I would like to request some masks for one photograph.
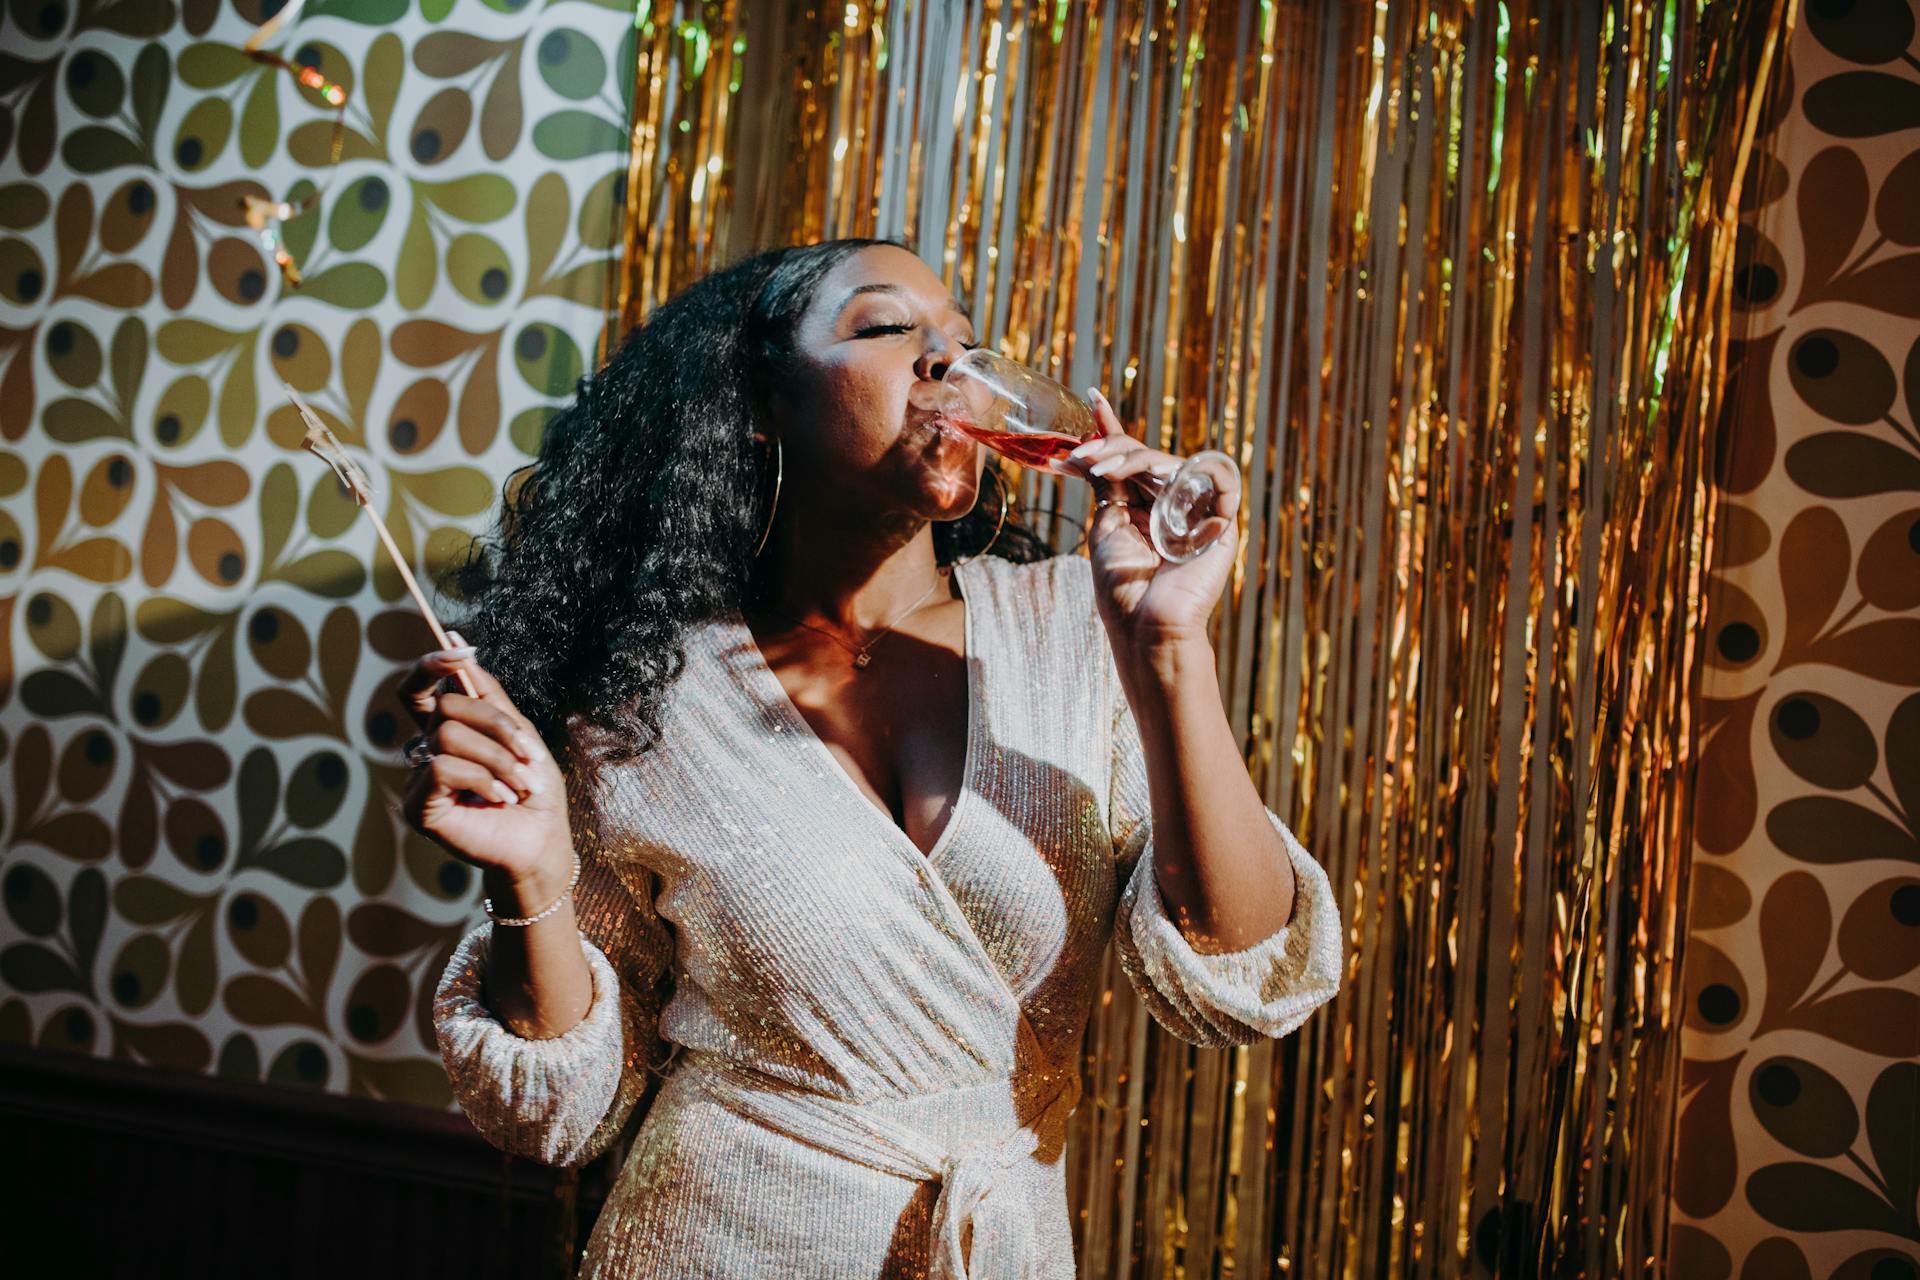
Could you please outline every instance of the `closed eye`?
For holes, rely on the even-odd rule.
[[[893,334],[911,333],[916,326],[909,324],[877,324],[863,327],[856,331],[855,337],[866,337]],[[959,343],[966,351],[977,350],[982,344],[976,341]]]

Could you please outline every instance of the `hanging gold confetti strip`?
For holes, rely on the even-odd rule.
[[[1256,782],[1341,885],[1351,954],[1344,994],[1283,1044],[1195,1051],[1154,1029],[1111,967],[1086,1043],[1087,1089],[1067,1155],[1082,1275],[1638,1274],[1661,1249],[1677,1083],[1674,1060],[1699,605],[1712,507],[1703,471],[1720,367],[1734,209],[1762,84],[1792,16],[1787,1],[1308,3],[736,3],[642,9],[622,326],[701,274],[759,247],[845,235],[900,236],[946,272],[991,343],[1076,387],[1105,387],[1133,431],[1163,448],[1233,450],[1247,473],[1242,560],[1214,630],[1224,695]],[[1026,472],[1022,502],[1085,517],[1081,483]]]

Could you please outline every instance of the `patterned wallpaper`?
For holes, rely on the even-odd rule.
[[[1750,172],[1735,294],[1745,319],[1719,444],[1718,479],[1725,499],[1712,586],[1687,975],[1687,1020],[1669,1274],[1696,1280],[1913,1280],[1920,1266],[1920,774],[1920,55],[1913,0],[1806,6],[1790,46],[1789,81],[1777,91],[1773,138]]]
[[[6,5],[0,52],[0,851],[0,1038],[171,1067],[444,1106],[450,1101],[427,1021],[431,991],[454,941],[478,916],[476,876],[404,828],[393,810],[406,775],[395,750],[410,730],[391,692],[402,662],[431,644],[370,528],[319,461],[298,450],[300,427],[278,384],[297,387],[368,467],[394,535],[421,573],[460,551],[596,352],[623,210],[633,10],[594,0],[311,0],[274,47],[348,89],[340,165],[329,167],[335,114],[290,76],[235,52],[279,0],[37,0]],[[306,282],[290,291],[240,216],[243,195],[302,198],[317,187],[321,198],[287,233]]]

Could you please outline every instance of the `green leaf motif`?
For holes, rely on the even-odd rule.
[[[578,217],[577,230],[582,245],[598,250],[612,250],[619,246],[626,231],[625,202],[627,175],[623,166],[606,174],[594,183],[582,199]]]
[[[345,855],[333,844],[320,838],[304,837],[285,842],[260,852],[248,861],[248,865],[267,871],[304,888],[322,890],[334,888],[346,880],[347,866]]]
[[[555,112],[536,123],[532,136],[536,148],[542,155],[555,160],[573,160],[604,153],[624,153],[628,145],[628,133],[624,127],[592,113],[575,110]]]
[[[358,594],[364,585],[366,574],[365,564],[359,557],[340,549],[324,549],[309,554],[275,571],[271,576],[275,580],[286,582],[312,594],[326,598],[348,599]]]
[[[417,197],[405,236],[394,266],[395,298],[403,309],[413,311],[424,307],[433,290],[438,274],[437,250],[427,212],[425,199]]]
[[[238,449],[251,436],[256,422],[258,404],[255,386],[254,353],[250,341],[248,347],[233,359],[219,398],[218,416],[221,441],[230,449]]]
[[[65,134],[61,146],[62,157],[67,166],[80,174],[99,174],[119,167],[141,166],[147,163],[147,156],[140,144],[117,130],[102,126],[85,126]]]
[[[283,461],[273,466],[262,480],[259,491],[259,506],[262,535],[260,559],[270,572],[284,549],[292,529],[298,498],[298,483],[291,465]]]
[[[403,18],[407,10],[407,0],[315,0],[305,8],[303,16],[309,18],[329,16],[369,26],[389,26]]]
[[[113,906],[123,918],[137,925],[163,924],[188,914],[205,903],[206,899],[188,893],[165,879],[153,876],[136,875],[127,877],[114,885],[112,896]]]
[[[49,403],[43,411],[42,420],[47,434],[56,442],[72,445],[105,438],[132,439],[130,431],[103,408],[92,401],[69,397]]]
[[[457,466],[423,473],[410,473],[394,470],[389,473],[394,483],[424,505],[445,515],[463,517],[481,514],[491,506],[495,495],[493,482],[485,472],[471,466]]]
[[[250,92],[242,112],[239,130],[239,141],[242,160],[249,168],[257,171],[270,161],[280,140],[279,76],[269,73],[261,76]]]
[[[444,182],[415,182],[415,190],[445,213],[468,223],[481,224],[495,221],[512,213],[518,193],[510,180],[496,174],[480,173]]]
[[[299,291],[299,295],[352,311],[372,309],[385,299],[387,279],[378,268],[367,262],[345,262],[339,263],[305,279]]]
[[[30,936],[50,938],[57,930],[64,913],[61,893],[51,878],[40,868],[27,861],[17,861],[7,870],[4,880],[4,898],[8,915],[19,928]]]
[[[329,214],[327,226],[329,239],[336,249],[350,253],[359,251],[377,235],[391,206],[391,189],[383,176],[373,173],[354,181],[337,197]]]
[[[166,103],[171,83],[171,71],[165,47],[156,42],[145,45],[135,59],[131,82],[131,106],[141,138],[149,148]]]
[[[362,101],[373,125],[375,136],[384,148],[394,107],[401,89],[406,67],[405,52],[400,38],[392,32],[382,32],[368,49],[363,62],[363,86]]]
[[[218,42],[201,42],[189,46],[180,53],[176,62],[176,70],[182,82],[196,89],[214,89],[226,85],[260,66],[235,45]]]
[[[569,215],[570,197],[565,180],[558,172],[548,171],[535,180],[528,193],[524,213],[524,228],[527,253],[527,278],[530,284],[543,278],[556,257],[565,233]]]
[[[582,32],[563,27],[553,29],[540,39],[536,52],[536,60],[541,77],[554,93],[574,101],[586,101],[599,92],[606,70],[606,60],[597,44]]]
[[[455,237],[449,244],[446,257],[448,279],[457,291],[469,301],[482,306],[494,305],[507,299],[511,286],[511,264],[505,251],[493,240],[481,234],[469,232]]]
[[[48,720],[77,715],[108,715],[109,711],[92,687],[66,671],[55,669],[41,669],[29,673],[21,682],[19,689],[22,706],[35,715]]]
[[[538,322],[524,327],[514,339],[515,366],[527,384],[540,394],[552,397],[566,396],[573,393],[584,369],[579,347],[568,334],[550,323]]]
[[[530,457],[537,456],[542,442],[546,425],[559,410],[550,406],[533,406],[517,414],[509,425],[509,439],[516,449]]]
[[[51,991],[69,991],[90,995],[80,976],[64,957],[37,943],[21,942],[0,951],[0,980],[15,992],[33,994]]]
[[[211,166],[224,149],[232,128],[232,110],[225,98],[214,96],[202,100],[187,112],[176,130],[172,156],[176,164],[185,172],[199,172]]]

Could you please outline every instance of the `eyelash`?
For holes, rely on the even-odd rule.
[[[900,324],[885,324],[868,326],[859,330],[856,336],[865,337],[881,334],[904,333],[911,332],[915,326]],[[976,342],[960,344],[967,350],[974,350],[979,348],[981,344]]]

